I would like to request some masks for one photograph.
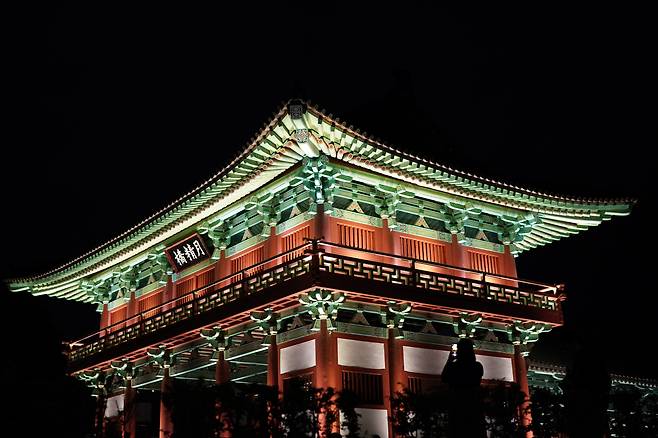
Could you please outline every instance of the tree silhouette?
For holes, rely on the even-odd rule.
[[[531,402],[532,424],[533,436],[539,438],[551,438],[560,436],[566,432],[564,394],[541,388],[536,388],[531,391]]]
[[[485,416],[489,438],[494,438],[525,437],[527,432],[532,428],[532,425],[524,426],[522,420],[524,413],[523,409],[531,409],[531,406],[524,406],[528,398],[517,383],[512,383],[500,381],[496,381],[495,383],[484,386],[484,406]]]
[[[448,414],[451,401],[451,394],[444,385],[439,385],[434,390],[424,393],[418,393],[412,392],[407,389],[396,393],[392,399],[392,413],[391,422],[395,433],[403,437],[429,437],[436,438],[448,436]],[[502,437],[524,437],[530,427],[524,426],[521,420],[523,412],[521,410],[527,397],[517,384],[500,381],[493,381],[481,387],[487,429],[491,438]]]
[[[641,391],[634,387],[613,388],[610,395],[610,402],[613,412],[610,423],[610,432],[618,436],[647,438],[658,436],[658,394],[647,394],[643,395]]]
[[[560,383],[565,395],[565,408],[566,429],[570,437],[603,437],[608,431],[608,420],[607,416],[608,398],[611,383],[604,357],[595,349],[581,342],[577,342],[574,347],[572,363],[567,366],[567,371],[564,380]]]
[[[259,384],[240,384],[231,382],[219,385],[208,385],[201,381],[192,383],[175,380],[171,390],[163,400],[171,410],[174,427],[172,438],[183,437],[217,437],[221,431],[228,431],[233,436],[291,438],[316,436],[329,438],[336,433],[339,426],[343,427],[349,438],[359,438],[358,415],[355,410],[359,400],[352,392],[337,392],[330,388],[315,388],[304,379],[291,379],[286,386],[285,395],[282,397],[277,388]],[[339,411],[344,415],[341,424]]]
[[[406,388],[401,392],[397,392],[392,399],[392,415],[391,420],[394,432],[403,437],[442,437],[447,436],[449,399],[445,386],[426,393],[415,393]]]

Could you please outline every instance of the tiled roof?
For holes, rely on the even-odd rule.
[[[47,295],[83,301],[90,301],[81,288],[82,280],[132,259],[139,254],[149,251],[174,235],[206,219],[218,211],[243,198],[308,157],[324,154],[332,159],[368,171],[389,176],[404,184],[450,195],[471,203],[478,203],[531,215],[539,219],[523,240],[512,245],[513,252],[518,253],[586,229],[614,216],[629,214],[634,201],[629,199],[586,199],[552,195],[525,189],[460,171],[381,143],[307,103],[302,104],[306,111],[299,117],[292,118],[289,112],[291,103],[303,103],[291,101],[281,106],[247,146],[221,170],[196,188],[118,236],[66,264],[39,275],[7,281],[12,291],[28,290],[35,295]],[[295,134],[302,132],[307,135],[302,139]]]

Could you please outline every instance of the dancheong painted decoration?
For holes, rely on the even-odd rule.
[[[12,291],[92,303],[102,315],[100,330],[69,345],[68,362],[70,373],[89,382],[101,396],[122,406],[135,403],[134,390],[143,389],[166,392],[171,379],[267,383],[285,389],[287,380],[304,374],[318,387],[350,388],[369,402],[357,408],[364,429],[383,437],[391,437],[389,395],[405,387],[417,392],[429,389],[437,382],[452,344],[465,336],[475,340],[477,357],[484,367],[484,380],[515,381],[528,392],[526,355],[528,345],[563,322],[560,302],[566,297],[562,286],[517,278],[515,258],[532,249],[584,231],[612,218],[630,214],[633,201],[622,199],[584,199],[540,193],[465,173],[384,145],[305,102],[291,101],[282,107],[244,150],[208,181],[133,228],[67,264],[40,275],[8,281]],[[164,404],[156,427],[163,433],[173,429]],[[127,427],[133,430],[142,419],[133,417]],[[109,417],[118,414],[108,408],[104,414]]]

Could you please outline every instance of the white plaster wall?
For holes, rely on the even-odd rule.
[[[482,363],[484,370],[484,379],[501,379],[509,382],[513,381],[513,366],[512,359],[508,357],[502,357],[483,355],[476,354],[476,360]]]
[[[360,430],[360,436],[366,438],[370,438],[374,435],[377,435],[381,438],[388,438],[388,422],[387,411],[384,409],[355,408],[356,414],[360,414],[359,420]],[[341,436],[346,436],[349,431],[345,428],[341,428]],[[340,420],[342,424],[344,418],[342,412],[340,414]]]
[[[310,340],[304,342],[280,349],[280,373],[282,374],[293,371],[310,368],[316,366],[316,355],[315,340]]]
[[[370,342],[350,339],[338,338],[338,365],[367,368],[372,369],[385,369],[385,363],[384,344],[380,342]]]
[[[447,360],[449,352],[442,350],[437,350],[407,346],[403,346],[403,354],[404,370],[408,372],[427,374],[440,375]],[[480,354],[476,354],[476,360],[482,363],[484,370],[483,379],[501,379],[507,381],[513,381],[513,366],[511,358],[507,357],[500,357]]]
[[[106,406],[105,415],[106,418],[113,417],[119,415],[119,411],[123,411],[124,407],[124,394],[113,396],[108,398]]]
[[[405,371],[417,373],[440,375],[447,360],[449,352],[447,351],[422,348],[407,346],[403,346],[403,362]]]

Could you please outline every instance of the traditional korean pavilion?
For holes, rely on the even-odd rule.
[[[526,346],[563,322],[561,304],[566,296],[562,286],[517,278],[515,258],[537,247],[574,235],[631,211],[632,201],[585,199],[544,194],[469,174],[387,146],[307,103],[291,100],[273,116],[248,146],[223,169],[194,190],[112,240],[66,264],[41,275],[8,281],[11,290],[94,304],[102,315],[99,331],[69,344],[68,359],[70,373],[88,381],[106,402],[106,417],[134,409],[136,390],[167,391],[171,379],[203,379],[209,382],[259,382],[285,389],[288,379],[302,376],[318,387],[354,390],[360,397],[361,430],[384,438],[393,435],[387,420],[390,410],[389,396],[404,387],[423,392],[438,382],[452,344],[464,337],[473,337],[486,380],[516,381],[528,393]],[[135,437],[148,421],[156,422],[162,437],[174,427],[165,406],[149,418],[132,415],[125,428]]]

